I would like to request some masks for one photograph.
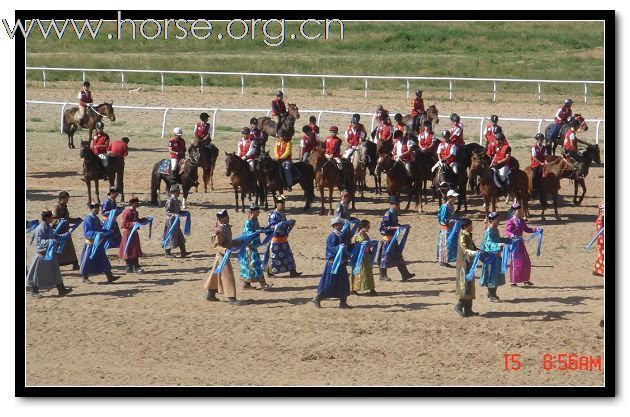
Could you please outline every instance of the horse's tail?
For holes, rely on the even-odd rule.
[[[161,180],[160,175],[158,172],[159,164],[160,166],[161,160],[153,166],[151,177],[151,201],[152,205],[159,205],[158,198],[159,188]]]
[[[70,128],[68,124],[66,119],[67,115],[67,113],[64,113],[64,115],[62,119],[62,133],[67,134],[69,134]]]

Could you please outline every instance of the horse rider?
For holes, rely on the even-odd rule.
[[[392,140],[394,133],[394,129],[390,121],[388,113],[384,110],[381,114],[381,120],[376,130],[376,134],[377,132],[376,138],[384,142]]]
[[[457,149],[462,149],[464,145],[464,132],[463,125],[460,121],[460,116],[455,113],[451,113],[450,119],[453,124],[450,130],[450,138],[451,142],[455,144],[459,148]]]
[[[183,130],[179,127],[175,127],[173,130],[174,137],[170,139],[168,143],[170,159],[171,174],[172,176],[173,182],[180,183],[179,170],[180,161],[185,158],[186,148],[185,142],[183,138]]]
[[[343,164],[341,157],[341,148],[342,140],[337,136],[338,130],[337,126],[334,125],[329,128],[330,135],[326,138],[325,145],[325,157],[329,160],[334,159],[339,170],[340,170],[342,179],[342,184],[345,184],[346,172],[345,164]]]
[[[309,119],[309,125],[311,129],[311,130],[315,135],[318,142],[319,142],[320,138],[320,134],[319,136],[320,131],[319,127],[317,125],[317,118],[314,116],[310,116]]]
[[[293,181],[291,169],[292,167],[292,145],[291,140],[284,129],[280,128],[278,131],[278,138],[275,144],[274,151],[276,159],[281,165],[284,171],[285,175],[286,188],[288,191],[292,191],[292,187]]]
[[[276,94],[276,98],[272,101],[271,106],[272,106],[271,113],[272,118],[276,123],[276,130],[278,131],[280,128],[284,119],[287,115],[287,111],[285,103],[283,100],[283,92],[279,90]],[[280,137],[278,134],[275,136]]]
[[[353,155],[356,150],[365,139],[365,134],[357,125],[359,124],[357,119],[353,117],[351,120],[351,124],[345,132],[345,137],[347,144],[347,148],[343,155],[344,158],[351,160]]]
[[[310,125],[303,125],[302,131],[304,134],[301,140],[300,145],[301,156],[300,157],[303,162],[307,162],[309,158],[312,151],[318,147],[318,140]]]
[[[436,148],[435,143],[440,141],[435,137],[432,129],[432,125],[431,121],[427,120],[424,123],[423,130],[419,136],[419,146],[421,151],[426,154],[435,155],[437,147]]]
[[[412,178],[411,164],[414,159],[414,153],[415,143],[409,139],[409,135],[405,135],[401,132],[397,131],[394,136],[399,136],[399,140],[396,141],[394,147],[394,159],[403,163],[407,174],[407,177]]]
[[[239,141],[237,149],[237,155],[242,159],[248,163],[250,171],[254,173],[256,160],[260,156],[260,151],[259,142],[255,140],[252,140],[251,135],[250,129],[248,127],[244,127],[241,131],[242,137]]]
[[[499,119],[497,115],[492,115],[490,119],[490,123],[486,126],[484,133],[484,136],[486,140],[486,148],[488,148],[489,147],[491,143],[496,142],[495,134],[495,130],[501,127],[497,124]]]
[[[110,142],[107,148],[108,157],[115,157],[124,158],[128,156],[128,149],[129,137],[124,137],[120,140]]]
[[[569,98],[564,100],[563,107],[559,108],[555,115],[554,119],[554,123],[549,133],[549,138],[547,138],[548,142],[553,143],[556,137],[560,134],[563,124],[568,123],[572,115],[572,110],[571,108],[573,103],[572,99]]]
[[[94,154],[98,156],[101,160],[101,167],[100,171],[103,179],[107,179],[106,169],[108,165],[108,159],[107,150],[110,142],[110,138],[107,134],[103,132],[104,127],[104,123],[101,121],[97,121],[95,125],[96,131],[92,139],[92,143],[91,148]]]
[[[490,163],[491,168],[495,173],[495,181],[498,177],[499,186],[504,196],[507,195],[507,189],[509,172],[509,168],[511,149],[509,145],[506,141],[503,133],[496,133],[497,144],[497,148],[494,156]]]
[[[423,91],[422,89],[417,89],[415,92],[415,98],[411,100],[411,111],[410,113],[413,118],[412,121],[412,131],[414,134],[419,133],[419,124],[420,116],[424,114],[426,118],[426,112],[424,104],[424,101],[422,97]]]
[[[207,148],[211,145],[212,126],[208,122],[209,116],[207,112],[202,112],[199,117],[201,122],[197,122],[194,129],[194,135],[198,140],[198,144]]]
[[[250,119],[250,140],[255,141],[259,144],[258,145],[259,149],[262,149],[262,145],[264,141],[264,135],[262,131],[258,127],[258,123],[259,123],[257,118],[254,117]]]
[[[362,140],[366,140],[368,136],[368,133],[364,125],[365,124],[360,123],[360,117],[361,117],[358,113],[354,113],[351,118],[351,122],[348,126],[348,129],[356,125],[356,128],[364,133],[364,139]]]
[[[457,147],[450,139],[450,131],[444,130],[441,135],[440,143],[437,149],[438,158],[438,162],[432,167],[432,172],[436,170],[439,166],[444,165],[450,166],[454,174],[458,174],[458,166],[456,162]]]
[[[563,147],[566,154],[575,160],[576,164],[573,164],[575,169],[577,168],[577,164],[581,163],[583,159],[581,154],[579,152],[578,143],[581,143],[585,145],[589,145],[589,143],[578,139],[576,134],[580,124],[579,120],[573,119],[570,123],[570,128],[565,135],[563,143]]]
[[[394,117],[395,122],[394,129],[396,131],[400,131],[405,135],[407,135],[409,129],[408,128],[402,121],[403,117],[401,113],[396,113]]]
[[[388,120],[391,125],[391,121],[389,118],[389,111],[385,109],[384,108],[382,104],[378,105],[375,114],[375,121],[377,126],[372,132],[372,134],[373,138],[376,134],[378,126],[385,120]],[[386,114],[386,118],[384,120],[383,117],[383,112],[387,113]]]
[[[547,149],[544,143],[545,137],[543,133],[537,133],[535,136],[536,143],[531,148],[530,162],[530,166],[532,171],[532,187],[535,194],[539,193],[541,189],[540,184],[540,180],[542,176],[542,170],[543,166],[547,163],[545,157],[547,154]]]
[[[77,97],[79,101],[79,117],[78,124],[83,127],[85,127],[85,123],[87,120],[87,107],[92,108],[93,103],[93,99],[91,95],[90,86],[89,81],[83,81],[82,88]]]

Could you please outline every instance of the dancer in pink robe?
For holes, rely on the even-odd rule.
[[[506,225],[506,236],[512,238],[517,237],[521,238],[518,242],[518,248],[512,259],[511,264],[509,268],[510,272],[510,282],[512,287],[516,287],[518,283],[523,283],[528,286],[535,285],[530,281],[531,269],[531,264],[525,243],[522,239],[523,232],[534,233],[539,229],[535,228],[530,228],[522,217],[523,211],[519,203],[512,204],[513,215],[508,221]]]

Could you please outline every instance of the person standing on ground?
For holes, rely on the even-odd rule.
[[[67,206],[70,197],[67,191],[59,192],[58,201],[53,210],[53,223],[52,225],[53,231],[64,218],[68,223],[59,230],[59,235],[68,232],[71,223],[75,224],[82,221],[81,217],[71,218]],[[79,263],[77,257],[75,248],[71,236],[66,239],[62,253],[58,257],[58,262],[59,266],[72,265],[72,270],[79,270]]]
[[[81,283],[88,284],[94,284],[89,278],[90,275],[105,274],[107,278],[107,282],[109,285],[120,278],[112,274],[111,269],[111,265],[104,248],[104,243],[112,232],[104,231],[102,224],[98,216],[100,207],[98,203],[91,203],[89,206],[90,212],[83,222],[83,228],[85,240],[81,256],[80,268],[80,272],[83,278]],[[98,243],[95,240],[98,233],[102,233]],[[97,244],[96,248],[93,247]]]
[[[216,251],[215,260],[211,273],[205,282],[204,287],[207,291],[207,295],[206,299],[209,301],[219,301],[215,294],[220,293],[228,297],[228,303],[232,305],[241,305],[240,301],[236,299],[236,288],[234,275],[230,259],[228,259],[221,272],[215,272],[220,262],[227,250],[235,247],[238,243],[232,240],[232,234],[228,211],[224,209],[216,213],[217,219],[215,226],[215,232],[212,238],[213,245]]]

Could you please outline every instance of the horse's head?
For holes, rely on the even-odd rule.
[[[588,126],[586,123],[584,118],[581,114],[577,113],[576,113],[574,117],[574,119],[578,121],[579,123],[577,131],[580,132],[585,131],[583,132],[588,131]],[[570,122],[571,122],[570,120],[569,124],[570,126]]]
[[[91,152],[90,145],[90,141],[85,141],[81,140],[80,151],[80,157],[84,159],[89,156],[88,152]]]
[[[592,144],[587,146],[587,152],[591,153],[593,161],[597,163],[597,164],[601,164],[601,159],[600,150],[598,144]]]
[[[438,110],[435,104],[432,104],[426,109],[427,113],[427,119],[432,122],[433,125],[437,125],[439,122]]]
[[[379,171],[381,171],[389,169],[393,164],[393,158],[391,154],[389,153],[380,153],[378,157],[377,164],[376,166]]]
[[[294,120],[296,120],[300,118],[299,110],[296,104],[293,104],[289,103],[287,109],[288,117]]]
[[[200,159],[200,150],[198,146],[194,145],[190,147],[189,152],[190,161],[193,166],[197,165]]]
[[[270,156],[268,151],[261,151],[261,153],[259,159],[259,165],[263,171],[268,172],[272,171],[273,167],[273,160]]]
[[[114,122],[116,119],[114,112],[113,105],[112,107],[113,102],[108,103],[106,102],[100,105],[99,105],[97,109],[98,113],[105,117],[106,116],[108,117],[110,121]]]
[[[226,168],[226,176],[230,176],[234,170],[235,159],[237,158],[235,153],[229,153],[225,152],[226,156],[225,162]]]

